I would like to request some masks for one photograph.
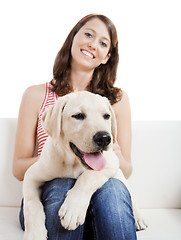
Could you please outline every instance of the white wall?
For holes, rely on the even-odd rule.
[[[51,80],[52,76],[52,69],[55,57],[66,37],[69,32],[78,20],[90,13],[100,13],[106,15],[115,23],[118,33],[119,40],[120,60],[118,75],[117,85],[126,91],[130,98],[133,120],[181,120],[181,115],[180,106],[181,100],[180,87],[179,83],[181,78],[181,0],[93,0],[89,1],[81,0],[73,1],[49,0],[0,0],[0,7],[0,81],[1,85],[0,104],[0,117],[17,117],[20,101],[25,88],[31,85],[45,82]]]

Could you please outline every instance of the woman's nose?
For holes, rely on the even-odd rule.
[[[97,44],[95,40],[91,40],[93,41],[90,41],[88,45],[91,50],[96,50],[97,46]]]

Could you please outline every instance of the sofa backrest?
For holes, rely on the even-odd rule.
[[[133,137],[132,146],[132,160],[134,168],[133,173],[129,180],[132,191],[133,191],[139,207],[144,208],[181,208],[181,121],[134,121],[132,124],[132,133]],[[0,118],[0,196],[0,206],[19,206],[22,196],[22,182],[17,181],[12,174],[12,162],[14,150],[15,135],[16,131],[17,119],[5,118]]]
[[[181,208],[181,121],[137,121],[133,123],[132,135],[133,133],[132,150],[133,173],[129,181],[132,188],[138,201],[138,205],[142,208]]]

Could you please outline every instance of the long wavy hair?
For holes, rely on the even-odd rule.
[[[100,19],[107,27],[110,37],[111,41],[111,45],[109,51],[110,57],[106,64],[102,64],[95,68],[92,78],[86,90],[94,93],[99,94],[108,98],[111,104],[113,104],[120,100],[122,96],[122,92],[120,88],[114,87],[115,80],[116,80],[118,61],[119,61],[118,46],[118,42],[116,29],[112,21],[105,16],[96,14],[92,14],[85,17],[78,22],[70,32],[62,47],[58,53],[55,60],[53,70],[53,78],[51,82],[52,86],[52,90],[56,92],[58,96],[62,96],[73,91],[70,80],[71,64],[71,50],[72,44],[74,37],[81,28],[89,21],[94,18]]]

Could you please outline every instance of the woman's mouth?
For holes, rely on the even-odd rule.
[[[94,54],[93,54],[90,52],[86,50],[81,49],[81,52],[85,55],[92,59],[96,58],[95,57]]]

